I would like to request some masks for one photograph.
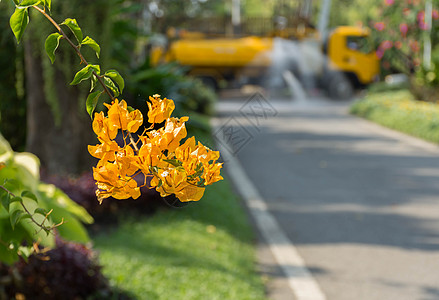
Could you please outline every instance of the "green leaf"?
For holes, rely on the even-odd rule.
[[[34,210],[34,214],[39,214],[45,216],[46,216],[48,212],[44,209],[42,208],[37,208]]]
[[[75,36],[75,37],[78,41],[81,44],[83,40],[83,36],[82,31],[77,22],[76,19],[67,18],[61,25],[65,25],[69,27],[72,32]]]
[[[93,74],[91,80],[91,84],[90,91],[88,92],[92,92],[96,86],[97,82],[97,77],[94,75]]]
[[[109,77],[113,79],[117,84],[119,87],[120,92],[122,95],[125,84],[124,85],[124,80],[118,71],[114,70],[108,70],[104,75]]]
[[[11,191],[21,189],[21,182],[15,179],[9,179],[9,178],[5,180],[4,185],[7,189]]]
[[[19,0],[13,0],[16,5],[19,5]]]
[[[9,193],[4,193],[1,197],[1,199],[0,199],[3,206],[6,210],[7,211],[9,212],[10,198],[10,197]]]
[[[26,7],[35,6],[41,3],[41,0],[24,0],[22,1],[20,2],[22,3],[17,4],[21,7]]]
[[[102,95],[103,91],[96,91],[94,92],[89,94],[86,101],[86,109],[91,118],[92,118],[93,111],[94,111],[98,102],[100,96]]]
[[[76,73],[74,78],[70,85],[74,85],[78,84],[84,80],[89,79],[92,75],[94,70],[99,76],[100,72],[100,66],[98,65],[92,65],[90,64],[88,65]]]
[[[45,43],[45,48],[46,52],[50,59],[53,65],[55,58],[55,52],[59,45],[59,42],[62,37],[62,35],[58,33],[54,33],[50,35],[49,35],[46,40]]]
[[[91,47],[96,53],[97,58],[99,58],[100,52],[100,47],[98,43],[88,36],[86,36],[81,43],[83,45],[87,45]]]
[[[27,262],[29,257],[33,252],[33,248],[30,246],[19,246],[18,249],[18,251],[21,257]]]
[[[35,194],[29,191],[26,190],[21,193],[21,197],[25,197],[30,199],[33,200],[38,203],[38,200]]]
[[[164,159],[163,161],[167,162],[175,167],[179,167],[183,165],[182,164],[179,160],[175,159]]]
[[[20,221],[22,214],[23,216],[23,211],[19,210],[15,210],[10,216],[10,222],[13,229],[14,229],[16,224]]]
[[[18,202],[22,203],[23,201],[21,197],[15,196],[16,197],[12,197],[10,200],[10,203],[17,202]]]
[[[27,25],[28,25],[29,21],[28,11],[27,8],[23,8],[17,7],[12,15],[10,19],[10,26],[17,40],[17,43],[19,43],[25,30]]]
[[[27,214],[23,214],[21,218],[21,220],[26,219],[31,219],[32,218],[29,214],[25,213]]]
[[[104,82],[105,86],[111,90],[114,96],[115,97],[119,96],[119,90],[115,84],[112,79],[106,76],[104,76]]]
[[[49,10],[50,12],[51,8],[51,0],[44,0],[44,4]]]

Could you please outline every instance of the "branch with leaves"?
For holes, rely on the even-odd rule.
[[[23,198],[27,198],[32,200],[38,203],[38,200],[34,193],[26,190],[21,193],[21,196],[17,196],[6,188],[3,183],[0,188],[3,192],[1,198],[1,202],[3,206],[10,215],[10,223],[13,230],[18,223],[18,222],[24,219],[29,219],[38,227],[42,230],[49,234],[57,227],[63,224],[65,221],[61,221],[60,223],[49,226],[45,224],[53,210],[47,211],[43,208],[39,207],[36,208],[33,213],[26,207],[24,203]],[[19,203],[21,208],[17,208],[11,212],[11,204],[15,202]],[[45,218],[40,222],[39,222],[33,217],[38,214],[41,215]]]
[[[91,87],[86,102],[86,110],[91,117],[102,94],[107,94],[112,101],[122,93],[125,85],[123,77],[114,69],[102,72],[99,64],[90,64],[81,52],[82,46],[87,46],[94,50],[97,58],[99,58],[100,52],[100,46],[95,40],[88,36],[84,36],[82,30],[75,19],[67,18],[63,22],[58,24],[50,15],[51,7],[51,0],[14,0],[16,8],[10,19],[10,26],[19,44],[29,22],[29,8],[33,8],[40,13],[56,28],[57,32],[50,34],[45,41],[45,50],[53,64],[55,60],[55,53],[61,40],[66,40],[69,45],[74,49],[80,60],[80,64],[85,66],[76,73],[70,85],[76,85],[85,80],[91,80]],[[72,41],[64,30],[63,26],[69,28],[76,41]],[[102,88],[95,91],[98,82]]]

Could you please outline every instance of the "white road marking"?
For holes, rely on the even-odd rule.
[[[229,175],[235,186],[243,198],[262,236],[265,240],[275,259],[287,278],[290,287],[298,300],[325,300],[326,298],[315,279],[307,268],[304,261],[292,243],[280,227],[278,223],[268,210],[267,205],[244,171],[237,159],[221,144],[226,142],[222,140],[217,145],[223,158],[226,162],[225,167]],[[215,120],[212,120],[213,127],[215,128]],[[216,138],[221,139],[220,134]]]

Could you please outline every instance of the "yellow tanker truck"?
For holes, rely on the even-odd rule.
[[[189,75],[199,78],[205,83],[213,88],[217,89],[222,80],[229,81],[243,77],[262,82],[270,82],[271,78],[288,71],[307,89],[318,87],[323,88],[331,98],[342,99],[351,97],[355,87],[364,86],[374,81],[379,72],[379,62],[373,50],[368,47],[369,30],[365,28],[343,26],[332,31],[323,47],[316,38],[305,38],[294,41],[277,37],[263,37],[251,36],[236,38],[209,38],[200,33],[183,32],[178,38],[168,42],[167,47],[153,47],[151,54],[151,65],[176,61],[181,65],[189,67]]]

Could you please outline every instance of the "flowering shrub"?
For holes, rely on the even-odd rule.
[[[135,133],[143,123],[143,117],[139,110],[130,110],[125,101],[114,100],[111,105],[106,104],[109,113],[106,117],[103,112],[94,114],[93,129],[101,143],[95,146],[89,146],[89,153],[99,159],[97,166],[93,170],[98,189],[96,193],[99,201],[111,196],[117,199],[138,198],[140,194],[140,188],[134,178],[142,173],[145,177],[152,177],[150,185],[158,191],[163,198],[174,193],[178,199],[183,202],[200,200],[203,195],[205,186],[222,179],[220,172],[223,163],[218,163],[219,152],[210,150],[192,137],[181,143],[187,134],[185,126],[188,117],[176,118],[170,117],[175,107],[172,99],[161,99],[159,95],[153,95],[148,103],[148,122],[153,124],[139,136],[136,143],[130,133]],[[119,145],[115,140],[119,129],[123,133],[123,145]],[[155,124],[165,123],[158,129],[153,129]]]
[[[430,29],[427,23],[426,15],[424,10],[426,2],[413,0],[404,0],[398,1],[388,0],[384,0],[380,8],[379,19],[372,23],[373,34],[378,46],[376,51],[378,58],[382,59],[384,69],[394,68],[401,72],[408,73],[414,73],[420,65],[422,56],[420,51],[423,45],[420,42],[424,36]],[[437,9],[432,9],[431,13],[432,29],[438,26],[439,13]],[[434,46],[438,36],[432,35],[432,45]],[[437,5],[438,1],[433,1],[433,5]]]

